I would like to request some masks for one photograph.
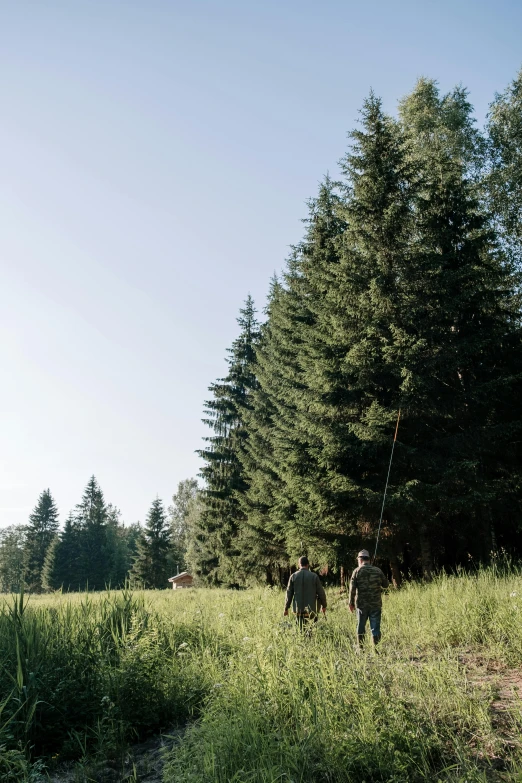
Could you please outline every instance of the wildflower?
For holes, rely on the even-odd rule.
[[[189,646],[187,642],[184,642],[179,645],[178,650],[185,648]]]
[[[250,641],[250,637],[249,636],[245,636],[244,638],[243,636],[243,641]]]
[[[219,613],[218,617],[220,618],[224,617],[224,613]]]
[[[510,593],[510,597],[516,597],[517,595],[517,593],[518,592],[514,591]]]

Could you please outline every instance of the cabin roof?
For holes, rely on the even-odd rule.
[[[189,572],[185,571],[181,573],[169,578],[168,581],[171,582],[175,582],[183,578],[192,578],[192,576]]]

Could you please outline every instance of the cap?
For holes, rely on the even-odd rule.
[[[368,550],[364,549],[358,553],[358,557],[361,558],[370,558],[370,554]]]

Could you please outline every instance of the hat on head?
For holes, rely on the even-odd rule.
[[[368,550],[364,549],[358,553],[358,558],[366,558],[370,559],[370,554]]]

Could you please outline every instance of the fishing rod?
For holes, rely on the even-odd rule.
[[[398,430],[401,412],[401,410],[399,407],[398,413],[394,437],[393,441],[387,476],[381,510],[380,518],[376,540],[375,551],[374,550],[373,562],[375,562],[378,547],[379,539],[382,523],[385,504],[391,468],[394,452],[395,444],[397,437]]]

